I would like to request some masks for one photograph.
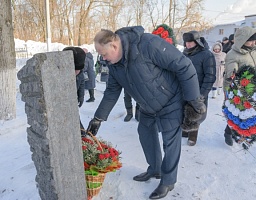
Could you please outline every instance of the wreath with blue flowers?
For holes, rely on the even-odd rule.
[[[227,120],[228,125],[235,133],[234,139],[238,142],[246,142],[250,144],[256,141],[256,69],[251,66],[241,66],[233,78],[231,83],[229,87],[225,89],[225,99],[222,111]]]

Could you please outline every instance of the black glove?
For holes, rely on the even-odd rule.
[[[87,135],[89,131],[90,132],[95,136],[97,133],[101,124],[101,120],[97,119],[98,118],[93,118],[89,123],[87,130],[86,134],[87,132]]]
[[[206,112],[206,106],[204,102],[204,98],[205,97],[201,96],[196,99],[188,102],[194,109],[196,112],[202,114]]]
[[[81,107],[83,105],[84,99],[80,98],[79,100],[78,98],[78,106]]]

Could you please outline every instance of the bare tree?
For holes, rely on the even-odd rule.
[[[0,120],[7,120],[12,119],[16,117],[16,77],[15,79],[16,73],[15,48],[14,41],[12,21],[12,15],[11,0],[1,0],[0,7],[0,65],[0,97],[1,95],[0,102]]]
[[[92,42],[94,36],[96,32],[103,28],[114,30],[124,26],[142,25],[146,30],[150,32],[158,25],[164,23],[175,29],[175,34],[179,36],[185,30],[193,29],[200,30],[210,26],[210,23],[202,17],[203,4],[204,0],[145,0],[131,0],[129,1],[123,0],[50,0],[51,31],[52,41],[72,45],[80,45]],[[45,30],[46,32],[44,5],[42,0],[12,0],[14,21],[14,37],[25,40],[45,41]]]
[[[197,30],[199,31],[207,28],[211,26],[211,22],[205,20],[202,15],[203,6],[202,5],[204,0],[191,0],[187,3],[184,3],[180,5],[179,6],[177,9],[179,11],[175,19],[176,35],[178,35],[182,34],[182,32],[190,30]]]
[[[148,0],[146,4],[147,12],[147,16],[148,14],[151,24],[151,25],[153,28],[153,29],[161,22],[159,22],[161,18],[160,15],[160,10],[158,6],[158,0]]]

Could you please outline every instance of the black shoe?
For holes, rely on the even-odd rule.
[[[230,134],[224,133],[225,141],[226,144],[230,146],[233,146],[233,142],[232,135]]]
[[[174,189],[174,183],[173,185],[169,185],[165,186],[166,185],[159,184],[158,186],[149,197],[151,199],[160,199],[165,197],[168,193],[170,191]]]
[[[94,102],[95,98],[90,98],[85,102]]]
[[[126,122],[130,121],[133,116],[134,115],[127,114],[125,118],[124,117],[124,122]]]
[[[160,179],[161,177],[161,175],[159,174],[149,174],[148,172],[144,172],[144,173],[138,175],[134,177],[133,176],[133,180],[142,182],[145,181],[150,180],[148,179],[153,178]]]

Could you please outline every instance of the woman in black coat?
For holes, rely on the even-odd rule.
[[[94,89],[96,85],[95,81],[96,77],[96,75],[94,69],[94,64],[93,55],[86,49],[83,50],[86,52],[86,56],[84,68],[83,73],[84,71],[85,79],[85,90],[86,88],[89,92],[90,98],[85,102],[94,102],[95,99],[94,94]]]

